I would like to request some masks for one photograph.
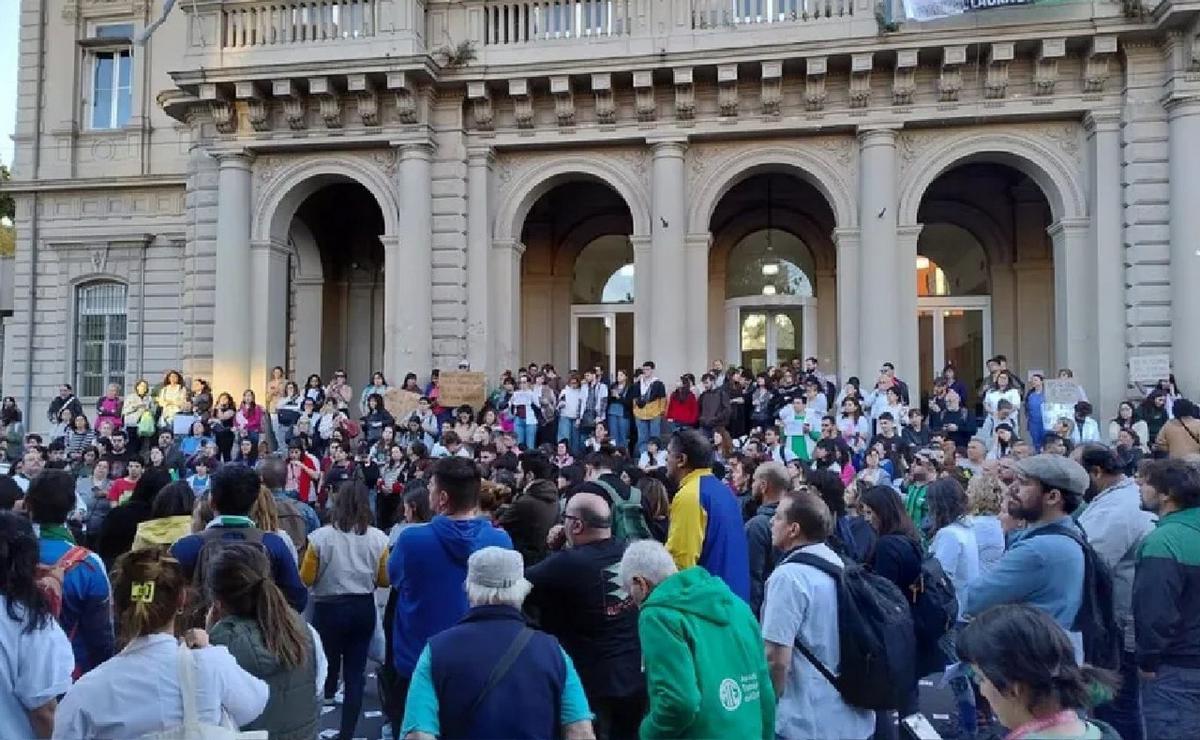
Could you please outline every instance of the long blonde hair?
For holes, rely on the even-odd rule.
[[[267,487],[260,485],[258,496],[250,510],[248,516],[263,532],[275,532],[280,529],[279,524],[278,512],[273,495]]]

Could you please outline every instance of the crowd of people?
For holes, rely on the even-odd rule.
[[[340,706],[339,737],[354,738],[372,660],[392,735],[400,737],[672,737],[893,738],[919,724],[918,679],[941,671],[954,696],[958,737],[1170,738],[1200,715],[1200,591],[1189,588],[1200,573],[1200,411],[1167,378],[1141,398],[1123,401],[1103,426],[1086,398],[1048,403],[1038,373],[1022,382],[999,356],[971,388],[948,366],[922,398],[886,362],[872,385],[851,377],[838,386],[813,357],[756,374],[719,364],[668,389],[648,361],[635,373],[590,368],[560,376],[550,364],[503,373],[481,408],[442,406],[437,371],[423,387],[412,373],[398,387],[419,397],[415,410],[397,419],[386,402],[393,387],[380,372],[357,394],[343,372],[298,384],[277,367],[262,396],[245,389],[241,402],[172,370],[159,385],[110,386],[89,415],[67,384],[45,411],[50,432],[29,432],[13,398],[0,402],[0,433],[10,467],[0,485],[0,737],[126,738],[173,731],[265,731],[272,738],[313,738],[323,705]]]

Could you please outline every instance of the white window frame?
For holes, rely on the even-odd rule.
[[[93,24],[88,38],[80,42],[85,50],[84,58],[87,92],[84,100],[85,130],[106,131],[118,130],[125,127],[129,121],[119,121],[120,102],[123,89],[120,84],[120,59],[122,54],[128,54],[129,76],[129,84],[126,88],[129,101],[129,116],[132,117],[134,108],[134,52],[132,39],[124,37],[100,37],[101,30],[105,28],[128,26],[132,32],[136,27],[131,22],[114,22]],[[95,120],[97,66],[100,54],[112,54],[114,62],[113,73],[113,85],[109,109],[109,120],[107,125],[97,126]]]
[[[918,317],[924,312],[932,315],[931,327],[932,331],[932,365],[936,374],[946,365],[944,319],[950,311],[977,311],[982,313],[982,357],[992,357],[992,305],[990,296],[919,296],[918,301]],[[977,368],[955,368],[961,378],[981,377],[986,371],[985,367]]]
[[[617,314],[634,314],[634,305],[629,303],[614,304],[585,304],[573,305],[571,311],[570,336],[570,368],[579,369],[579,337],[578,324],[580,318],[604,318],[606,326],[606,350],[608,357],[608,371],[610,377],[615,377],[616,365]],[[636,338],[636,317],[633,324]]]
[[[126,283],[111,279],[96,279],[76,285],[73,292],[72,314],[74,333],[72,340],[72,379],[80,397],[96,397],[91,394],[85,394],[85,375],[90,376],[98,374],[93,372],[85,372],[83,346],[83,316],[104,316],[104,337],[100,340],[102,348],[98,373],[102,378],[100,396],[109,383],[116,382],[124,389],[128,366],[129,331],[128,316],[129,289]],[[118,287],[123,294],[123,307],[107,311],[84,311],[85,298],[90,291]],[[110,336],[110,317],[114,316],[126,316],[125,333],[122,337]],[[119,372],[111,370],[114,360],[113,355],[117,344],[124,346],[124,363]]]

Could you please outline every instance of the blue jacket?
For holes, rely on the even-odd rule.
[[[306,605],[309,593],[300,579],[297,564],[290,549],[280,536],[272,532],[264,532],[262,541],[272,566],[272,573],[275,581],[292,607],[298,612],[302,612]],[[178,560],[187,577],[194,580],[194,571],[203,543],[201,536],[193,533],[177,541],[170,549],[171,554]],[[221,527],[215,524],[209,524],[213,528],[227,529],[234,532],[241,527]]]
[[[91,553],[88,558],[67,572],[64,578],[62,607],[59,619],[62,628],[71,639],[77,668],[81,673],[89,671],[112,656],[115,650],[114,627],[111,612],[111,588],[103,562],[97,554]],[[61,540],[41,539],[39,543],[40,564],[53,565],[72,547],[71,543]]]
[[[429,643],[432,679],[439,702],[439,723],[442,737],[552,738],[559,735],[560,709],[567,676],[566,662],[557,641],[546,633],[536,631],[504,679],[491,690],[472,718],[469,711],[492,671],[526,622],[518,610],[508,606],[479,606],[471,609],[460,624],[433,637]]]
[[[1029,537],[1029,533],[1046,525],[1035,525],[1015,534],[1008,549],[991,570],[969,583],[967,597],[967,614],[974,616],[997,604],[1022,603],[1032,605],[1047,613],[1069,633],[1082,602],[1085,563],[1082,548],[1073,540],[1065,536],[1053,535]],[[1070,516],[1064,516],[1055,523],[1079,531]]]
[[[388,563],[388,574],[391,585],[397,590],[393,636],[394,664],[400,676],[411,677],[417,660],[430,637],[455,625],[469,611],[464,585],[469,555],[489,545],[513,549],[509,535],[483,519],[454,520],[438,514],[428,525],[404,528],[391,552]]]

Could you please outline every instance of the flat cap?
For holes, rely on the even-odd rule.
[[[504,589],[512,588],[523,580],[524,566],[522,556],[516,551],[492,546],[483,548],[470,555],[468,562],[468,570],[467,579],[468,583],[487,588]]]
[[[1044,453],[1014,462],[1014,467],[1020,476],[1038,480],[1045,486],[1077,494],[1081,496],[1087,491],[1090,481],[1087,471],[1078,463],[1068,457]]]

